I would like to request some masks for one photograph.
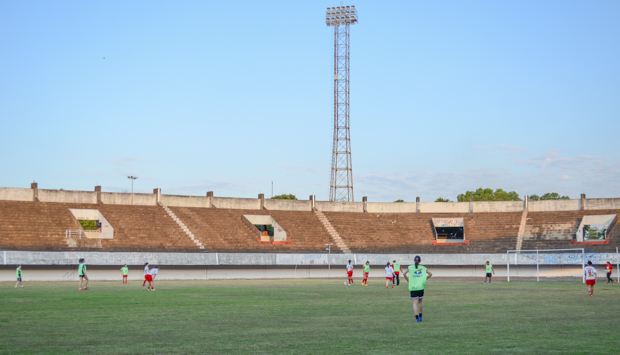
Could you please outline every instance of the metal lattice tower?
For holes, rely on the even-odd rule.
[[[350,130],[349,79],[350,36],[349,31],[350,25],[357,23],[358,19],[357,11],[354,6],[327,7],[326,18],[326,25],[334,27],[334,128],[330,188],[330,201],[354,201],[351,153]]]

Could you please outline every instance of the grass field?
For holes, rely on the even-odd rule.
[[[330,353],[378,354],[550,353],[555,354],[580,353],[620,353],[620,286],[598,283],[593,298],[588,297],[585,285],[577,281],[495,283],[485,286],[479,281],[445,281],[436,278],[428,281],[424,304],[424,322],[415,323],[406,285],[387,291],[382,280],[371,280],[369,287],[345,287],[340,280],[245,280],[157,282],[157,291],[149,292],[138,283],[91,282],[89,291],[77,291],[77,283],[55,282],[30,282],[22,289],[15,289],[12,283],[0,283],[0,354],[33,353],[68,354],[196,354],[200,353],[291,354]]]

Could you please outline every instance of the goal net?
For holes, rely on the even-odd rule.
[[[581,248],[572,248],[570,249],[548,249],[526,250],[511,250],[507,251],[507,281],[511,281],[511,278],[535,278],[537,282],[542,278],[577,277],[581,276],[582,282],[586,283],[583,270],[587,261],[586,256],[585,249]]]

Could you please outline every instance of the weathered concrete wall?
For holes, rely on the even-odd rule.
[[[423,213],[469,213],[469,202],[420,202],[420,212]]]
[[[122,265],[126,263],[130,265],[142,265],[146,262],[156,265],[174,265],[178,266],[215,265],[247,266],[264,265],[280,266],[285,265],[337,265],[344,266],[351,259],[355,265],[360,265],[368,261],[373,265],[384,265],[388,261],[396,260],[403,265],[413,264],[415,255],[411,254],[300,254],[256,253],[153,253],[131,252],[94,252],[76,251],[54,252],[12,251],[0,251],[1,265],[75,265],[79,258],[85,258],[88,265]],[[450,266],[483,265],[487,260],[494,264],[505,265],[508,259],[505,253],[499,254],[421,254],[423,265],[446,265]],[[552,254],[539,253],[539,261],[546,264],[569,265],[582,264],[582,255],[578,253]],[[515,256],[511,253],[510,260],[511,265],[536,265],[536,253],[528,253],[519,254],[515,262]],[[609,261],[615,262],[617,257],[615,253],[594,253],[586,252],[585,258],[597,264]]]
[[[150,205],[148,206],[157,205],[156,200],[157,196],[154,194],[150,194],[134,193],[133,198],[131,193],[115,193],[101,192],[101,199],[104,204],[139,205]]]
[[[584,208],[585,210],[606,209],[620,209],[620,198],[602,198],[600,199],[586,199]]]
[[[478,201],[476,202],[472,202],[472,212],[516,212],[523,211],[524,207],[524,201],[490,201],[486,202],[482,201]]]
[[[209,208],[211,203],[211,198],[204,196],[187,196],[169,195],[165,195],[161,194],[161,203],[166,206],[179,207],[198,207]]]
[[[78,191],[54,190],[48,190],[38,189],[38,195],[39,201],[44,202],[72,203],[80,203],[97,204],[97,196],[96,192]]]
[[[336,202],[320,201],[316,201],[315,204],[316,208],[320,211],[331,212],[363,212],[363,202]]]
[[[212,202],[214,206],[218,208],[239,209],[253,209],[257,210],[260,209],[260,199],[236,198],[213,197]]]
[[[574,200],[555,200],[533,201],[528,202],[529,211],[532,212],[557,211],[570,211],[579,210],[580,206],[580,200],[572,199]]]
[[[33,189],[17,188],[6,188],[0,187],[0,200],[19,201],[33,201]]]
[[[298,211],[312,211],[312,205],[311,201],[307,200],[292,200],[270,199],[265,199],[264,203],[264,207],[268,210],[275,210]]]
[[[367,202],[367,212],[370,213],[416,213],[416,203],[404,202],[395,203],[393,202]]]

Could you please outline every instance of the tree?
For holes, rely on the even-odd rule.
[[[452,202],[451,200],[442,198],[443,197],[440,197],[436,199],[435,202]]]
[[[553,192],[551,193],[547,193],[539,197],[539,196],[534,194],[534,195],[529,196],[529,200],[533,201],[544,200],[563,200],[570,199],[570,197],[568,196],[561,196],[557,193]]]
[[[399,199],[394,201],[396,203],[400,203],[405,202],[403,199]]]
[[[282,195],[277,195],[272,197],[271,199],[282,199],[297,200],[296,196],[292,194],[280,194]]]
[[[502,189],[498,189],[494,191],[489,188],[484,189],[479,187],[475,192],[473,191],[468,191],[464,194],[459,194],[456,199],[460,202],[467,202],[470,200],[470,196],[473,197],[473,201],[521,201],[521,199],[516,191],[507,192]]]

